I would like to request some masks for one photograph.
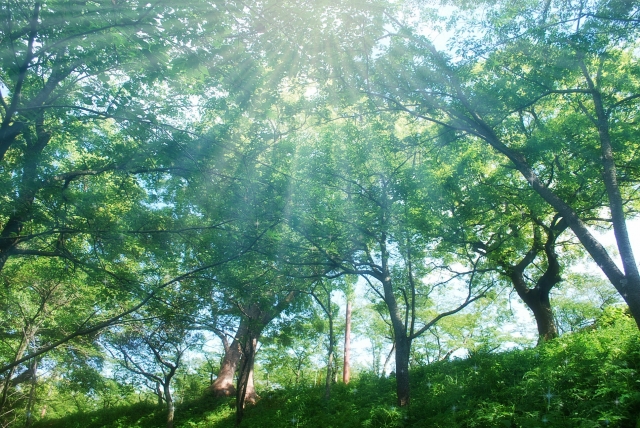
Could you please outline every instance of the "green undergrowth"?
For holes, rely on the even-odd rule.
[[[639,427],[640,403],[640,334],[632,320],[614,314],[602,319],[598,328],[569,335],[532,349],[511,351],[497,354],[476,354],[464,360],[445,361],[412,369],[412,403],[408,408],[398,408],[395,404],[395,382],[393,378],[383,378],[362,374],[348,385],[337,384],[332,387],[330,400],[324,399],[324,387],[263,391],[257,405],[246,409],[242,427],[541,427]],[[69,428],[74,427],[164,427],[164,412],[149,404],[138,404],[127,407],[83,414],[75,414],[60,420],[40,421],[35,427]],[[221,400],[204,397],[200,400],[181,404],[176,412],[176,427],[234,427],[233,399]]]

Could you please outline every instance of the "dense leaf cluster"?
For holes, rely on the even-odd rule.
[[[640,328],[640,275],[629,222],[638,213],[640,88],[638,5],[625,0],[441,1],[442,9],[410,0],[282,1],[7,0],[0,9],[0,426],[31,425],[39,419],[131,403],[136,395],[166,410],[166,426],[174,426],[174,410],[206,390],[215,396],[236,395],[236,424],[267,388],[324,384],[322,411],[304,395],[273,392],[273,424],[335,415],[336,421],[316,421],[330,427],[349,414],[362,425],[380,426],[418,422],[526,426],[534,416],[549,423],[627,423],[636,406],[635,383],[625,377],[635,370],[635,348],[605,331],[554,341],[563,333],[587,328],[622,301]],[[367,348],[353,365],[376,376],[360,379],[362,392],[339,402],[355,388],[335,385],[341,367],[348,382],[350,347],[340,336],[352,328],[357,341]],[[537,338],[540,348],[496,356],[483,355],[507,347],[531,345]],[[537,334],[517,332],[523,314],[532,315]],[[609,283],[583,269],[587,255]],[[437,363],[453,354],[473,356],[465,362]],[[385,408],[392,383],[398,408]],[[344,306],[354,307],[353,324],[341,315]],[[597,232],[612,231],[614,250]],[[357,401],[379,388],[380,400]],[[547,393],[546,410],[533,407]],[[601,400],[618,400],[610,412]],[[395,381],[380,379],[393,370]],[[421,375],[434,387],[425,391]],[[616,366],[617,357],[632,366]]]

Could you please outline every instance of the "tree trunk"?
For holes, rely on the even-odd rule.
[[[242,420],[246,402],[248,401],[253,405],[256,401],[257,397],[253,383],[253,367],[256,353],[257,339],[249,332],[243,347],[243,355],[238,376],[238,382],[236,398],[236,426],[239,426]]]
[[[243,403],[255,404],[258,398],[254,384],[254,368],[257,349],[257,338],[254,336],[250,336],[248,340],[249,342],[244,348],[240,364],[241,372],[238,376],[238,385],[244,390]],[[241,384],[241,382],[246,383],[246,385]]]
[[[631,313],[640,329],[640,274],[631,245],[624,212],[624,204],[617,180],[617,175],[609,127],[609,117],[603,104],[603,100],[597,83],[592,80],[585,64],[582,60],[581,68],[592,95],[596,114],[596,121],[601,147],[604,184],[607,192],[615,239],[622,263],[624,272],[624,278],[620,279],[618,283],[612,281],[614,286],[620,293],[629,306]]]
[[[160,382],[156,382],[156,387],[157,403],[158,407],[162,407],[164,403],[163,398],[163,392]]]
[[[166,381],[164,385],[164,394],[165,400],[167,404],[167,428],[174,428],[174,417],[175,411],[174,402],[171,393],[169,385],[169,381]]]
[[[537,325],[539,336],[538,344],[558,337],[558,332],[549,298],[552,287],[560,281],[560,276],[548,275],[552,268],[548,267],[546,272],[539,280],[534,288],[527,288],[522,272],[518,271],[512,272],[510,276],[515,289],[522,300],[525,304],[532,312]]]
[[[550,302],[550,292],[555,285],[562,281],[561,269],[555,249],[556,238],[566,229],[566,223],[558,223],[554,222],[547,230],[547,238],[544,245],[544,250],[547,260],[547,267],[544,273],[538,280],[533,288],[528,287],[524,278],[524,270],[533,262],[539,251],[539,231],[534,228],[534,243],[531,249],[523,259],[515,266],[509,266],[510,277],[516,291],[525,304],[532,312],[537,325],[539,336],[538,344],[558,337],[558,332]]]
[[[33,421],[33,416],[32,414],[35,400],[35,396],[37,384],[37,366],[38,362],[35,358],[30,369],[33,374],[31,380],[31,384],[30,389],[26,411],[26,418],[25,427],[30,427]]]
[[[536,287],[522,294],[518,291],[519,295],[528,308],[532,311],[536,323],[539,336],[538,344],[558,337],[558,332],[549,298],[549,292],[545,292],[536,286]]]
[[[409,362],[411,342],[406,336],[402,335],[400,337],[396,337],[396,371],[397,393],[397,402],[399,407],[404,407],[409,405],[410,401],[409,366]]]
[[[409,362],[411,343],[411,339],[407,336],[406,327],[399,315],[399,313],[394,295],[385,291],[385,297],[390,314],[394,333],[395,353],[395,358],[397,401],[399,407],[408,406],[410,401],[409,370]],[[390,288],[390,284],[387,286]]]
[[[345,335],[344,348],[343,376],[343,383],[348,384],[350,380],[350,344],[351,322],[351,313],[352,309],[351,302],[347,299],[346,310]]]
[[[393,290],[390,279],[391,275],[387,273],[382,281],[384,293],[385,302],[389,311],[390,318],[394,334],[396,365],[397,397],[398,406],[403,407],[409,405],[410,399],[409,374],[409,358],[410,354],[411,340],[407,335],[407,328],[403,321]],[[383,258],[383,264],[386,268],[386,260]],[[384,246],[383,254],[386,254],[386,247]],[[388,272],[388,268],[384,271]]]
[[[30,219],[33,204],[40,185],[38,173],[37,169],[41,153],[50,141],[51,134],[45,131],[44,126],[44,120],[41,114],[36,118],[36,127],[35,138],[29,133],[24,134],[27,142],[27,149],[24,157],[25,161],[22,173],[19,196],[14,205],[14,212],[9,217],[0,233],[0,271],[2,271],[6,263],[12,252],[20,242],[20,236],[24,223]]]
[[[328,358],[326,375],[325,384],[325,399],[328,400],[330,399],[331,389],[331,383],[333,368],[333,359],[334,357],[333,352],[329,351]]]
[[[225,349],[225,353],[218,376],[214,382],[208,388],[215,396],[222,397],[228,397],[236,395],[236,388],[234,384],[234,376],[239,366],[242,355],[242,344],[245,343],[248,337],[252,337],[256,344],[264,328],[292,302],[297,293],[291,292],[276,305],[264,310],[256,303],[249,305],[244,311],[244,316],[241,318],[239,326],[233,341],[229,347]],[[256,347],[254,345],[251,365],[251,369],[248,374],[249,377],[247,386],[251,396],[247,397],[251,403],[255,402],[257,398],[253,381],[253,366],[255,358]]]
[[[333,371],[334,351],[335,343],[333,321],[333,316],[331,312],[331,293],[327,292],[327,312],[329,323],[329,335],[328,352],[327,371],[325,387],[325,399],[328,400],[330,399],[331,389],[331,383]]]
[[[249,320],[243,316],[233,341],[229,347],[225,349],[222,363],[216,379],[208,389],[217,397],[228,397],[236,394],[236,390],[234,380],[235,374],[242,355],[241,344],[248,331]]]

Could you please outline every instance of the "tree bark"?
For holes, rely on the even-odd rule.
[[[250,305],[243,310],[244,314],[241,318],[239,327],[230,346],[225,347],[225,352],[218,376],[209,389],[216,397],[229,397],[238,394],[234,380],[235,374],[242,362],[244,345],[250,336],[256,345],[252,347],[252,355],[249,355],[250,370],[247,374],[247,395],[243,400],[254,404],[258,399],[253,380],[253,369],[258,341],[264,328],[290,304],[297,294],[292,291],[276,305],[263,310],[259,304],[255,303]]]
[[[382,280],[384,292],[384,298],[389,311],[391,321],[394,333],[396,368],[396,376],[397,402],[400,407],[408,406],[410,402],[409,367],[409,360],[411,340],[407,335],[407,328],[403,321],[396,299],[393,292],[390,276],[389,274]],[[383,259],[385,264],[386,260]]]
[[[532,311],[536,323],[539,336],[538,344],[558,337],[558,332],[549,298],[549,291],[540,289],[537,285],[535,288],[521,292],[518,287],[516,290],[525,304]]]
[[[538,344],[558,337],[558,332],[550,301],[550,293],[553,287],[562,281],[561,268],[555,248],[557,238],[567,227],[566,222],[555,218],[550,227],[545,227],[547,236],[543,247],[547,262],[547,267],[544,273],[538,279],[535,286],[531,289],[527,286],[524,276],[524,270],[533,263],[541,248],[539,228],[534,228],[534,241],[532,247],[524,258],[515,267],[503,262],[516,291],[525,304],[532,312],[537,325],[539,336]]]
[[[161,387],[161,386],[160,382],[156,381],[156,386],[157,404],[160,409],[162,407],[164,403],[163,396],[163,390]]]
[[[409,406],[410,400],[409,366],[411,340],[404,334],[401,335],[396,335],[396,351],[395,355],[396,361],[397,403],[399,407]]]
[[[328,348],[327,369],[325,387],[325,399],[328,400],[330,399],[331,389],[331,384],[333,372],[334,352],[335,342],[334,333],[333,318],[331,310],[331,295],[330,291],[327,291],[327,308],[326,312],[329,320],[329,339]]]
[[[175,407],[172,395],[170,389],[170,379],[163,384],[164,390],[164,396],[167,406],[167,428],[174,428],[174,421]]]
[[[245,315],[241,318],[239,326],[233,341],[229,347],[225,348],[225,352],[219,373],[217,378],[209,388],[216,397],[228,397],[236,395],[237,391],[234,379],[236,373],[243,361],[243,350],[247,348],[243,344],[251,337],[257,342],[264,328],[277,314],[271,314],[265,315],[257,304],[253,304],[247,309]],[[257,399],[253,381],[253,361],[250,361],[251,369],[248,373],[248,384],[247,389],[251,396],[244,399],[253,404]],[[254,355],[249,356],[250,359],[255,359],[255,346],[254,349]]]
[[[242,353],[241,348],[242,338],[245,337],[248,331],[248,321],[244,316],[241,321],[233,341],[230,346],[226,348],[221,366],[216,379],[208,389],[217,397],[227,397],[235,395],[236,391],[234,379]]]
[[[239,426],[243,418],[244,409],[247,402],[255,404],[257,397],[253,383],[253,369],[255,358],[257,342],[257,338],[252,336],[250,331],[242,348],[243,353],[238,376],[236,400],[236,426]]]
[[[24,223],[30,219],[33,204],[39,187],[37,170],[41,154],[51,139],[51,134],[44,130],[44,119],[40,116],[36,121],[36,133],[35,137],[29,133],[24,134],[27,142],[27,149],[21,179],[19,196],[15,203],[13,212],[0,232],[0,271],[2,271],[13,250],[17,247],[21,240],[20,236]]]
[[[558,332],[549,298],[552,287],[560,281],[560,279],[549,282],[540,279],[534,288],[528,288],[525,282],[522,272],[512,272],[510,276],[515,289],[519,296],[528,308],[532,311],[536,323],[539,336],[538,344],[558,337]]]
[[[246,403],[251,404],[255,404],[258,398],[254,384],[254,369],[257,346],[258,339],[250,334],[243,349],[240,365],[241,369],[238,378],[239,389],[244,390],[242,401],[243,401],[243,407]]]
[[[35,358],[30,368],[30,370],[33,374],[31,378],[31,382],[30,389],[26,411],[26,418],[25,427],[30,427],[33,421],[33,416],[32,414],[35,401],[35,396],[37,384],[37,370],[38,360]]]
[[[345,332],[344,349],[343,374],[343,383],[348,384],[350,380],[350,344],[351,322],[351,313],[352,309],[351,302],[347,299],[346,310]]]

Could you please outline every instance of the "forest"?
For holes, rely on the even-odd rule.
[[[419,427],[640,426],[640,274],[637,262],[640,196],[640,6],[632,0],[306,0],[107,0],[4,0],[0,8],[0,427]]]

